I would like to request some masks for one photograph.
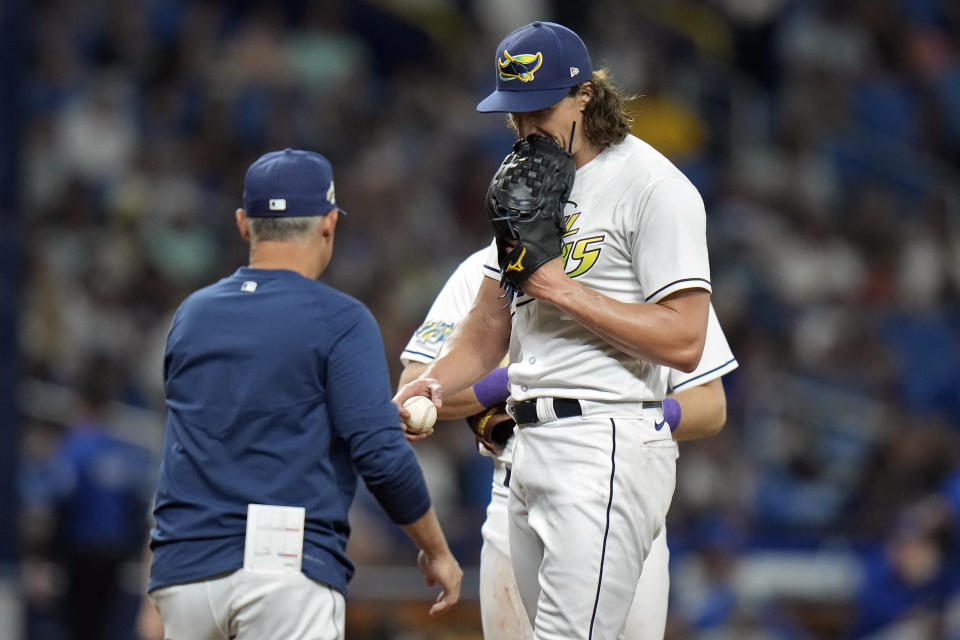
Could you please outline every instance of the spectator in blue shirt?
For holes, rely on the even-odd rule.
[[[925,500],[906,509],[900,516],[885,545],[866,558],[864,578],[855,602],[855,620],[850,636],[859,638],[887,633],[897,636],[899,626],[909,624],[919,632],[919,637],[938,637],[937,627],[941,624],[940,616],[951,589],[951,579],[956,567],[953,563],[953,532],[948,513],[938,500]]]
[[[34,474],[31,491],[24,496],[27,509],[25,517],[36,523],[46,522],[49,526],[32,526],[36,536],[28,542],[30,549],[50,558],[62,568],[65,579],[63,598],[59,608],[68,636],[77,640],[101,640],[108,635],[111,619],[117,619],[123,609],[121,578],[125,565],[139,561],[148,527],[147,518],[155,467],[149,451],[113,435],[109,426],[108,407],[114,396],[114,369],[105,357],[93,357],[81,368],[77,390],[77,412],[57,450]]]
[[[242,208],[235,213],[240,235],[250,243],[250,264],[228,277],[189,296],[178,309],[168,336],[164,364],[167,415],[151,542],[153,553],[149,590],[170,638],[340,639],[344,638],[344,595],[354,568],[345,551],[350,528],[347,518],[359,475],[389,516],[421,549],[417,562],[429,586],[437,583],[443,588],[430,613],[446,610],[458,600],[462,573],[439,526],[419,466],[403,434],[391,391],[381,334],[371,314],[360,302],[316,280],[329,264],[338,217],[331,164],[314,152],[287,149],[263,155],[247,170]]]

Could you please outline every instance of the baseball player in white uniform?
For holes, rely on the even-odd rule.
[[[451,338],[447,352],[428,367],[422,377],[403,386],[394,399],[403,418],[410,416],[401,404],[414,395],[430,396],[436,404],[480,380],[497,366],[509,349],[509,412],[517,423],[509,490],[509,545],[518,588],[536,640],[614,640],[624,628],[646,557],[663,528],[674,488],[677,450],[661,407],[668,388],[663,366],[692,373],[701,359],[709,314],[710,282],[703,203],[694,185],[661,154],[629,133],[630,123],[623,101],[602,70],[594,74],[585,45],[573,31],[552,23],[535,22],[508,35],[497,49],[498,88],[477,106],[480,111],[508,112],[519,136],[546,135],[571,152],[577,169],[565,214],[564,256],[544,262],[525,279],[522,291],[505,307],[496,279],[485,277],[469,314]],[[499,272],[498,257],[491,251],[484,270]]]
[[[511,563],[508,536],[508,501],[513,442],[512,437],[497,456],[481,445],[480,452],[494,458],[494,470],[490,501],[482,531],[483,540],[480,569],[480,600],[484,639],[489,640],[525,640],[532,637],[532,630],[519,597]],[[675,440],[687,440],[711,435],[722,428],[725,417],[725,398],[720,378],[738,366],[711,305],[703,356],[697,368],[692,374],[664,368],[663,373],[668,376],[668,390],[683,408],[682,421],[674,418],[670,425]],[[484,248],[474,253],[461,263],[438,294],[423,322],[411,338],[401,356],[404,367],[400,382],[404,383],[415,378],[437,357],[457,324],[466,316],[483,279],[484,261],[488,250]],[[656,537],[644,566],[622,636],[622,640],[653,640],[663,637],[666,623],[669,586],[669,552],[664,531]],[[485,394],[471,388],[460,393],[457,398],[447,398],[439,414],[442,419],[463,418],[488,408],[478,398]],[[692,394],[683,390],[698,387],[700,393]]]

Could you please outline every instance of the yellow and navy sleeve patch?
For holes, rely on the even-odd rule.
[[[439,321],[427,321],[420,326],[415,333],[415,339],[419,342],[425,344],[439,344],[445,342],[452,333],[455,327],[454,323]]]

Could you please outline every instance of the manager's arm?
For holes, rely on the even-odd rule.
[[[458,601],[462,571],[450,551],[433,509],[421,469],[411,448],[405,440],[390,399],[390,384],[381,335],[373,316],[364,308],[359,309],[331,350],[327,360],[327,402],[334,432],[346,445],[353,465],[374,497],[390,518],[407,533],[420,549],[418,564],[429,586],[440,583],[442,591],[429,612],[438,614]]]
[[[424,575],[427,586],[431,587],[438,583],[441,587],[441,591],[430,610],[431,615],[442,612],[450,607],[458,601],[463,573],[459,565],[450,551],[432,506],[425,514],[413,522],[400,526],[404,531],[419,548],[418,567]]]

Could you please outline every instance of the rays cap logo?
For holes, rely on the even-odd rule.
[[[248,217],[308,217],[325,215],[337,207],[342,215],[347,213],[336,206],[332,165],[323,155],[309,150],[288,149],[266,153],[255,161],[246,172],[243,196],[243,207]]]
[[[516,56],[511,56],[509,52],[504,50],[502,58],[498,60],[499,74],[499,79],[505,81],[519,80],[522,82],[529,82],[535,80],[535,72],[539,69],[542,64],[543,58],[541,53],[531,54],[520,54]]]
[[[567,95],[571,87],[589,80],[592,75],[592,66],[587,48],[579,36],[570,29],[556,23],[537,21],[513,31],[502,40],[496,51],[495,67],[496,71],[496,89],[475,107],[481,112],[526,112],[539,110],[554,105]]]

